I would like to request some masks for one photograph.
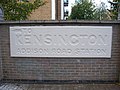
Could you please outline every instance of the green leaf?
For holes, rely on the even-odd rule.
[[[33,10],[34,10],[45,4],[46,3],[42,0],[36,0],[32,3],[27,1],[29,0],[22,0],[22,2],[18,2],[17,0],[0,0],[0,4],[1,4],[4,10],[4,19],[7,20],[26,20]]]

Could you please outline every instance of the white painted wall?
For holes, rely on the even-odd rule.
[[[65,19],[64,18],[64,0],[61,0],[61,20]]]
[[[55,20],[55,12],[56,14],[55,5],[55,0],[51,0],[52,5],[51,9],[52,7],[51,12],[52,16],[51,14],[52,17],[50,18],[53,20]]]
[[[76,5],[75,4],[75,0],[69,0],[69,4],[67,8],[69,11],[69,15],[70,15],[72,10],[72,6]]]
[[[69,11],[68,15],[70,15],[72,10],[72,6],[74,6],[75,2],[75,0],[71,0],[67,1],[69,2],[68,6],[64,7],[64,0],[61,0],[61,18],[63,21],[64,17],[64,11],[68,10]]]

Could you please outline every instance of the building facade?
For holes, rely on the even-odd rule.
[[[40,7],[34,11],[32,13],[29,18],[29,20],[65,20],[69,17],[67,16],[70,16],[72,8],[73,5],[74,7],[74,5],[77,0],[43,0],[46,1],[46,4]],[[30,0],[32,1],[34,0]]]
[[[55,0],[43,0],[46,1],[46,4],[33,11],[29,18],[27,19],[32,20],[48,20],[55,19],[55,15],[52,14],[55,14],[51,12],[54,12],[53,9],[54,11],[53,6],[54,5],[56,4],[53,2]]]
[[[34,11],[32,13],[28,19],[31,20],[60,20],[61,18],[61,0],[42,0],[47,2],[46,3],[46,4],[40,7]]]
[[[70,16],[72,10],[72,6],[74,6],[74,5],[77,0],[61,0],[61,18],[62,20],[66,20],[68,17],[69,16]]]

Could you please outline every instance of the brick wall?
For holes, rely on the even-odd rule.
[[[51,20],[51,16],[52,18],[51,13],[51,7],[52,9],[51,4],[51,0],[42,0],[47,2],[46,3],[46,4],[40,7],[34,11],[32,13],[28,19],[31,20]],[[31,1],[32,1],[33,0],[31,0]]]
[[[61,80],[68,81],[111,81],[118,81],[118,74],[120,62],[120,38],[119,40],[120,34],[120,23],[116,23],[116,24],[112,22],[107,23],[91,22],[76,22],[78,23],[72,22],[68,22],[64,23],[60,22],[53,22],[47,21],[49,22],[26,22],[28,23],[23,22],[19,23],[20,22],[10,23],[12,22],[5,24],[4,22],[0,27],[0,38],[2,42],[1,45],[2,48],[1,48],[3,60],[3,78],[6,79],[29,80],[58,80],[63,81]],[[95,58],[71,58],[24,58],[11,58],[10,55],[10,51],[9,30],[9,26],[16,26],[23,25],[66,25],[86,25],[84,26],[91,25],[104,25],[102,26],[111,25],[109,26],[113,25],[113,33],[112,52],[112,58],[108,59],[102,58],[101,59]]]
[[[47,2],[46,3],[45,5],[40,7],[34,11],[32,13],[29,17],[28,19],[31,20],[51,20],[52,16],[52,4],[51,0],[42,0]],[[55,11],[56,9],[55,14],[55,20],[61,20],[61,0],[55,0]],[[32,1],[34,0],[30,0]]]

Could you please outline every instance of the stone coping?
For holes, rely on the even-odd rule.
[[[116,20],[117,21],[88,21],[84,20],[86,21],[82,20],[67,20],[69,21],[63,20],[58,21],[60,20],[35,20],[33,21],[2,21],[1,20],[0,25],[5,25],[18,24],[42,24],[46,25],[44,24],[49,25],[54,25],[55,24],[60,25],[58,24],[63,25],[75,25],[88,24],[102,24],[107,25],[105,24],[109,25],[120,24],[120,21]]]

